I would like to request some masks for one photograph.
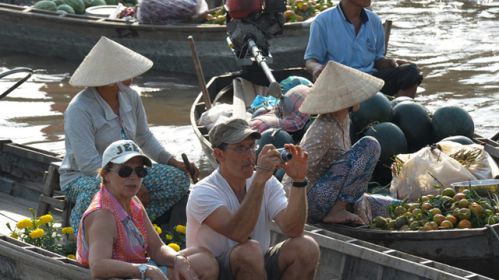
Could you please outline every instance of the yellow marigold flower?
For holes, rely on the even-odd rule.
[[[176,251],[176,252],[180,251],[180,246],[178,244],[174,243],[170,243],[167,245]]]
[[[68,254],[66,257],[70,259],[76,260],[76,258],[74,254]]]
[[[159,225],[153,224],[153,226],[155,230],[158,234],[161,234],[162,233],[162,229],[158,226]]]
[[[19,237],[19,235],[15,232],[11,232],[10,237],[15,238],[13,239],[18,239]]]
[[[41,225],[46,224],[53,221],[53,219],[52,215],[48,214],[40,216],[38,221],[38,225]]]
[[[17,222],[16,226],[18,229],[22,229],[30,227],[34,226],[33,225],[32,221],[33,220],[25,218],[27,219],[19,220],[21,221]]]
[[[166,234],[165,235],[166,240],[172,240],[173,239],[173,235],[172,235],[168,233]]]
[[[75,232],[74,231],[72,227],[65,227],[61,229],[61,232],[62,234],[71,235]]]
[[[39,228],[38,228],[34,230],[29,233],[29,235],[32,239],[41,238],[45,233],[43,229]]]
[[[182,225],[178,225],[173,229],[178,232],[184,234],[186,233],[186,227]]]

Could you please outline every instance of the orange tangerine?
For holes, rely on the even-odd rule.
[[[472,227],[472,225],[470,221],[466,219],[461,219],[463,220],[460,220],[457,226],[457,227],[461,229],[470,228]]]
[[[450,221],[453,225],[456,225],[457,221],[457,218],[453,215],[452,214],[448,214],[447,216],[446,214],[446,220]]]

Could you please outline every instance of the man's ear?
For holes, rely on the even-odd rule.
[[[213,150],[213,154],[214,158],[218,161],[216,162],[220,162],[224,159],[224,155],[223,150],[222,150],[218,148],[214,148]]]

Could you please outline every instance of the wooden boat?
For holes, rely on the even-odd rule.
[[[240,69],[233,54],[227,46],[225,25],[203,24],[152,25],[81,15],[63,15],[53,12],[40,10],[29,7],[0,3],[0,37],[2,41],[0,49],[45,56],[58,57],[70,60],[81,61],[101,36],[105,36],[118,42],[142,54],[154,61],[154,70],[187,73],[195,73],[192,59],[191,50],[188,44],[187,37],[191,34],[196,42],[199,59],[203,65],[204,74],[209,77],[231,71]],[[309,28],[309,23],[285,23],[284,34],[270,40],[270,51],[273,57],[272,67],[281,68],[303,65],[303,55],[308,40]]]
[[[427,232],[409,232],[375,230],[362,227],[355,227],[336,225],[321,225],[314,225],[322,229],[326,232],[335,232],[378,244],[415,255],[461,267],[499,279],[499,231],[499,224],[485,228],[443,230]],[[241,77],[261,85],[268,85],[266,77],[261,73],[247,73],[237,72],[214,77],[207,83],[208,97],[213,104],[218,102],[232,104],[233,98],[232,80],[237,77]],[[202,113],[206,111],[206,102],[201,92],[193,103],[190,113],[191,124],[195,133],[199,140],[206,155],[216,167],[216,163],[212,157],[212,149],[208,140],[208,133],[207,128],[197,124]],[[499,144],[495,141],[476,136],[473,140],[484,145],[485,150],[499,163]],[[291,75],[297,75],[309,78],[309,74],[301,68],[273,71],[275,79],[279,81]]]
[[[468,271],[377,245],[336,233],[331,232],[312,226],[306,226],[306,233],[314,238],[320,244],[321,252],[321,261],[316,279],[393,279],[491,279],[484,276]],[[21,197],[36,205],[38,196],[42,188],[42,178],[50,163],[61,160],[60,155],[14,143],[8,140],[0,140],[0,147],[0,200],[5,201],[9,199],[12,206],[25,207],[14,202]],[[64,257],[9,237],[4,233],[0,233],[0,279],[56,279],[90,279],[89,270],[82,267],[74,261]],[[275,226],[272,236],[272,242],[280,242],[284,237]]]

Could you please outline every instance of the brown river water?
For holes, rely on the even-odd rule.
[[[468,111],[474,119],[476,133],[489,138],[499,132],[499,1],[424,1],[374,1],[372,7],[384,20],[392,20],[393,24],[389,43],[388,56],[415,61],[424,73],[424,79],[419,89],[417,100],[432,111],[443,105],[457,105]],[[8,138],[18,143],[26,144],[60,153],[64,153],[63,113],[69,101],[80,89],[68,85],[68,80],[78,63],[55,59],[0,52],[0,72],[17,67],[29,67],[35,70],[35,75],[8,96],[0,101],[0,138]],[[181,76],[176,73],[150,72],[135,80],[135,88],[141,92],[153,133],[174,154],[186,153],[206,174],[211,168],[190,126],[189,117],[190,106],[199,92],[196,76]],[[12,84],[12,80],[2,79],[0,83],[0,94]]]

